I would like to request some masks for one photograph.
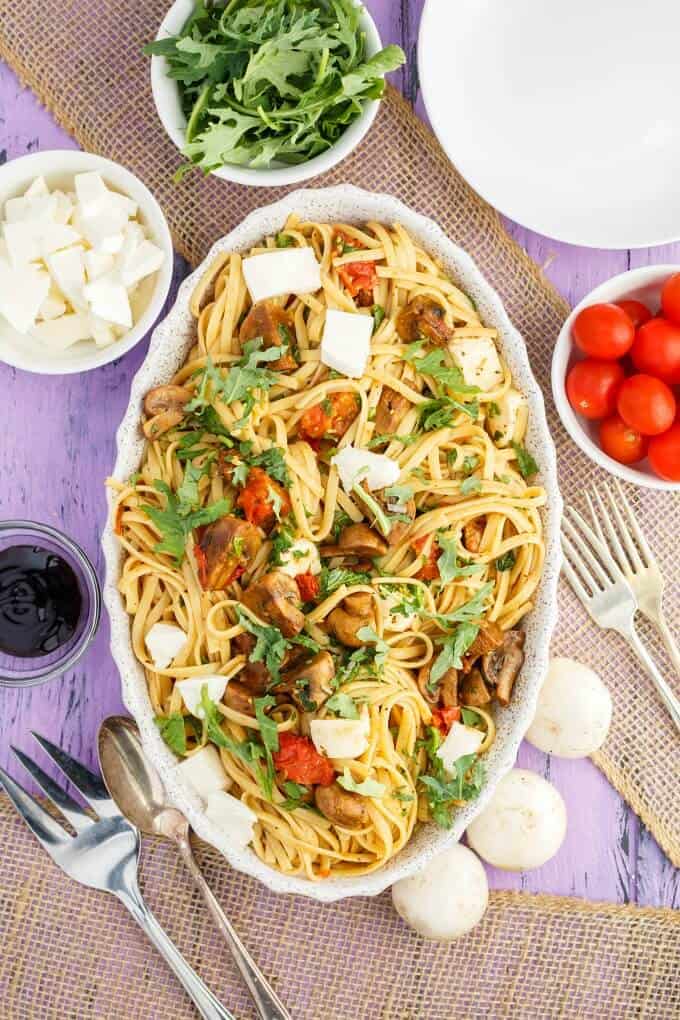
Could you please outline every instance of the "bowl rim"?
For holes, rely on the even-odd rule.
[[[211,175],[230,182],[258,187],[271,187],[299,184],[332,169],[352,152],[361,143],[377,116],[380,100],[371,99],[364,101],[364,108],[359,117],[350,124],[330,149],[301,164],[277,168],[256,168],[226,164],[210,172]],[[155,55],[151,57],[150,71],[152,92],[157,114],[166,133],[180,153],[184,144],[186,121],[179,100],[179,85],[166,75],[167,62],[165,57]],[[155,41],[175,34],[183,27],[193,8],[193,0],[174,0],[159,27]],[[361,7],[360,24],[366,33],[367,55],[371,56],[382,48],[382,41],[376,24],[366,6],[359,0],[354,0],[356,6]]]
[[[19,369],[40,375],[71,375],[90,371],[117,360],[128,352],[149,333],[159,316],[170,290],[174,268],[174,249],[170,229],[160,203],[140,178],[125,166],[111,159],[79,149],[46,149],[20,156],[0,166],[0,209],[5,203],[4,193],[22,188],[38,175],[47,178],[98,169],[114,188],[134,197],[150,232],[151,239],[162,248],[165,256],[163,264],[158,271],[155,285],[144,312],[128,333],[108,347],[98,348],[93,344],[71,362],[60,362],[58,358],[46,352],[44,359],[17,356],[15,351],[8,351],[0,342],[0,361]]]
[[[49,681],[63,675],[78,662],[95,638],[99,626],[103,598],[101,586],[92,562],[81,546],[62,531],[48,524],[25,519],[0,520],[0,534],[12,530],[29,532],[35,535],[43,535],[49,537],[56,545],[69,552],[83,572],[90,599],[90,620],[77,642],[65,658],[52,664],[43,672],[38,672],[29,678],[20,680],[11,680],[0,673],[0,687],[18,689],[43,685]]]
[[[680,272],[680,265],[661,263],[628,270],[609,278],[591,290],[572,310],[562,326],[553,351],[551,370],[551,386],[554,401],[561,421],[571,438],[586,455],[591,460],[604,470],[624,481],[650,489],[674,492],[680,492],[680,482],[668,481],[637,468],[619,463],[605,453],[590,437],[571,406],[566,395],[566,377],[573,348],[571,337],[572,326],[576,317],[582,309],[594,303],[624,300],[629,292],[656,282],[658,277],[671,275]],[[622,287],[622,293],[614,293]]]
[[[501,722],[506,739],[499,743],[489,767],[491,774],[478,798],[458,813],[451,829],[425,832],[419,846],[406,845],[399,855],[382,868],[363,876],[331,879],[319,883],[281,873],[262,863],[252,850],[238,851],[207,820],[200,801],[176,774],[177,759],[163,742],[154,720],[143,670],[135,658],[130,638],[130,622],[117,586],[124,555],[112,526],[113,492],[108,492],[109,513],[101,539],[107,571],[103,595],[111,623],[111,653],[120,671],[125,704],[138,723],[143,744],[163,776],[169,795],[186,815],[199,836],[220,850],[232,867],[262,882],[270,891],[303,895],[327,903],[354,895],[378,895],[396,881],[420,871],[434,855],[460,838],[468,822],[489,802],[498,780],[513,767],[521,740],[532,719],[539,690],[547,668],[550,636],[557,620],[557,587],[561,566],[559,534],[562,502],[558,487],[556,453],[547,422],[543,395],[530,367],[526,347],[497,294],[466,252],[453,243],[434,220],[417,213],[393,196],[365,191],[350,184],[321,189],[300,189],[272,204],[251,212],[234,230],[214,244],[203,263],[182,283],[173,310],[155,330],[146,359],[133,380],[129,404],[117,433],[117,459],[111,476],[123,482],[138,467],[144,444],[139,424],[145,390],[166,380],[181,366],[194,337],[195,326],[189,311],[189,295],[209,264],[221,251],[247,249],[265,234],[280,228],[292,210],[304,216],[325,215],[356,222],[374,219],[400,223],[424,245],[445,253],[445,262],[455,264],[457,280],[485,310],[486,318],[499,328],[502,348],[530,404],[532,443],[541,458],[541,478],[549,497],[543,512],[546,553],[542,577],[529,623],[531,630],[523,679],[523,699],[515,701]]]

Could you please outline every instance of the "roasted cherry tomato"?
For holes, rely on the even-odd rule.
[[[418,580],[433,580],[440,576],[437,562],[441,553],[435,538],[433,539],[431,545],[429,553],[425,562],[415,576]],[[421,554],[429,536],[412,541],[412,547],[417,554]]]
[[[617,410],[622,419],[632,428],[644,435],[657,435],[669,429],[675,419],[676,409],[675,397],[669,387],[661,380],[645,374],[637,374],[625,379],[619,390],[617,401]]]
[[[334,782],[335,772],[331,761],[318,753],[312,742],[306,737],[297,735],[289,731],[279,733],[279,750],[272,755],[276,770],[282,773],[285,778],[304,785],[314,785],[329,786]]]
[[[358,299],[359,306],[367,306],[373,304],[374,289],[377,283],[377,274],[375,262],[371,261],[346,263],[338,268],[338,274],[351,296]]]
[[[614,413],[618,391],[625,377],[624,370],[618,362],[593,359],[588,358],[576,363],[568,373],[566,387],[569,400],[575,411],[589,419],[602,419]]]
[[[459,707],[444,707],[432,709],[432,724],[446,737],[453,723],[460,720],[461,715],[461,711]]]
[[[649,445],[648,454],[651,465],[656,474],[668,481],[680,482],[680,421],[675,423],[664,433],[651,439]]]
[[[680,326],[660,316],[652,319],[638,329],[631,351],[631,357],[636,369],[640,372],[655,376],[670,385],[680,384]]]
[[[675,324],[680,325],[680,273],[676,273],[667,280],[662,290],[661,299],[662,308],[664,316]]]
[[[601,423],[599,431],[600,444],[604,452],[613,459],[624,464],[632,464],[641,460],[645,457],[647,449],[647,440],[638,432],[626,424],[619,415],[615,414]]]
[[[298,574],[295,579],[303,602],[309,602],[314,600],[318,597],[320,590],[320,583],[318,577],[310,572],[306,573]]]
[[[328,398],[304,412],[297,427],[301,438],[309,440],[317,440],[329,435],[341,438],[358,415],[360,404],[357,394],[350,392],[330,393]]]
[[[646,305],[639,301],[635,300],[624,300],[615,302],[616,306],[620,308],[626,313],[633,323],[635,330],[652,318],[652,314]]]
[[[584,308],[575,319],[573,326],[573,335],[576,346],[590,357],[606,360],[615,360],[626,354],[632,345],[635,332],[634,326],[629,316],[615,304],[601,303]]]
[[[281,519],[289,514],[291,509],[291,504],[289,496],[285,488],[279,483],[273,479],[260,467],[252,467],[249,471],[246,484],[237,498],[237,506],[243,510],[246,518],[249,522],[268,531]]]

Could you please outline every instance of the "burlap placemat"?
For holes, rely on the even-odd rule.
[[[240,187],[192,173],[178,186],[171,177],[181,159],[158,121],[150,93],[148,61],[141,54],[142,45],[154,36],[169,0],[111,0],[95,3],[90,0],[0,0],[0,54],[35,91],[64,127],[86,148],[124,163],[146,182],[164,207],[178,249],[194,264],[204,256],[212,242],[239,222],[250,210],[280,197],[283,191]],[[314,185],[348,182],[373,190],[389,192],[438,221],[452,239],[469,251],[500,294],[513,321],[526,340],[534,370],[546,396],[551,426],[558,450],[561,486],[566,501],[580,502],[586,483],[604,474],[576,449],[561,425],[549,395],[550,360],[553,344],[569,308],[527,255],[505,232],[496,213],[471,190],[453,168],[438,144],[394,90],[390,89],[374,128],[359,150]],[[561,618],[553,651],[582,659],[601,673],[613,694],[615,710],[611,736],[595,761],[643,820],[676,865],[680,866],[680,817],[677,780],[680,773],[680,743],[667,714],[622,642],[595,629],[565,584],[560,593]],[[628,493],[670,579],[675,573],[677,534],[680,529],[680,502],[673,494],[631,489]],[[680,618],[680,590],[676,584],[669,590],[666,603],[672,625]],[[651,648],[671,679],[672,672],[655,637]]]
[[[301,898],[277,896],[227,868],[217,852],[202,845],[198,851],[206,876],[232,921],[296,1020],[612,1020],[677,1020],[680,997],[680,911],[586,903],[581,900],[496,892],[483,922],[468,936],[450,945],[423,941],[404,926],[392,908],[390,895],[324,906]],[[4,796],[0,800],[0,837],[3,861],[0,870],[0,1016],[5,1020],[188,1020],[196,1015],[178,984],[121,905],[111,897],[77,886],[50,863]],[[253,1020],[257,1016],[228,954],[170,844],[147,840],[142,855],[142,886],[150,908],[187,958],[238,1020]]]

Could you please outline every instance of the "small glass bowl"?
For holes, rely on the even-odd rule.
[[[95,636],[100,618],[101,606],[101,588],[92,564],[81,548],[64,534],[48,525],[29,521],[15,520],[0,522],[0,552],[15,546],[35,546],[57,554],[71,567],[77,580],[81,597],[80,615],[73,634],[70,639],[53,652],[35,657],[14,657],[0,648],[0,686],[11,687],[35,686],[62,675],[78,661]]]

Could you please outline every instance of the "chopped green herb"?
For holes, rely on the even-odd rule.
[[[359,714],[356,703],[350,695],[343,693],[336,693],[326,701],[326,708],[330,711],[342,718],[355,720],[359,718]]]
[[[476,712],[463,706],[461,709],[461,715],[464,725],[477,728],[482,721],[482,717]]]
[[[464,479],[461,485],[460,490],[463,495],[467,495],[481,490],[482,486],[482,480],[476,476],[471,476]]]
[[[512,569],[516,562],[516,556],[514,550],[510,550],[502,556],[497,558],[495,562],[496,569],[501,572],[507,571]]]
[[[461,564],[458,559],[458,549],[455,537],[450,539],[440,532],[437,537],[437,543],[442,552],[437,561],[440,577],[442,584],[447,584],[455,579],[477,573],[484,569],[483,564]]]
[[[375,304],[372,307],[371,312],[374,324],[373,333],[375,334],[378,330],[384,319],[386,314],[385,310],[381,305]]]
[[[538,465],[532,455],[519,443],[513,442],[512,446],[516,456],[521,475],[526,479],[530,478],[539,471]]]
[[[187,750],[186,743],[185,721],[182,713],[174,713],[168,717],[160,716],[156,716],[154,720],[158,728],[163,739],[169,748],[177,755],[185,755]]]
[[[357,637],[361,640],[375,645],[375,663],[379,670],[383,669],[387,659],[390,650],[389,646],[385,640],[380,638],[374,629],[369,626],[364,626],[357,631]]]
[[[449,397],[441,397],[426,401],[418,405],[420,424],[424,431],[433,431],[453,425],[454,417],[457,413],[464,413],[473,420],[477,418],[479,413],[479,406],[477,402],[464,403]]]
[[[480,459],[477,455],[465,456],[461,467],[461,471],[466,478],[479,466]]]
[[[241,607],[237,606],[236,611],[238,622],[246,631],[256,637],[256,644],[249,657],[249,662],[263,662],[270,674],[274,683],[280,682],[280,668],[288,647],[288,643],[278,628],[270,625],[260,625],[254,621],[242,611]]]
[[[281,249],[291,247],[295,244],[295,239],[291,235],[284,233],[278,233],[276,236],[276,247]]]
[[[342,776],[338,777],[337,781],[345,790],[359,794],[363,796],[380,799],[385,795],[386,789],[385,785],[370,778],[365,779],[359,783],[356,782],[350,772],[349,768],[346,765]]]
[[[500,408],[496,402],[490,402],[487,407],[487,411],[488,415],[492,417],[496,417],[500,416]]]
[[[401,802],[412,802],[415,798],[413,794],[408,791],[408,788],[404,787],[394,790],[393,789],[391,796],[397,800]]]
[[[419,434],[400,435],[395,433],[376,435],[365,445],[369,449],[386,444],[392,441],[398,441],[405,446],[411,445],[419,441],[423,437]]]
[[[283,781],[283,790],[286,795],[286,799],[276,806],[284,810],[292,811],[298,808],[306,806],[306,799],[310,792],[308,787],[290,780]]]
[[[429,376],[446,389],[462,394],[475,394],[480,392],[478,387],[466,384],[462,373],[458,366],[446,363],[446,356],[444,351],[440,349],[435,349],[425,353],[423,349],[423,341],[417,341],[408,346],[402,357],[420,373]]]
[[[242,349],[242,356],[229,370],[226,376],[221,373],[208,358],[205,368],[201,370],[201,380],[197,394],[185,407],[188,412],[200,411],[218,398],[227,405],[240,400],[244,407],[244,415],[234,424],[238,428],[245,424],[257,401],[256,394],[267,392],[277,381],[276,374],[261,365],[277,360],[287,352],[287,345],[262,349],[263,341],[261,337],[245,342]]]
[[[325,599],[338,589],[344,585],[349,586],[369,584],[371,579],[369,573],[358,572],[341,568],[328,569],[327,567],[323,567],[319,576],[320,590],[320,596]]]
[[[441,734],[434,727],[429,727],[428,738],[419,744],[426,749],[428,759],[428,774],[420,776],[418,782],[424,787],[429,809],[434,821],[442,828],[450,828],[453,822],[454,801],[465,801],[473,799],[479,795],[484,777],[483,767],[476,753],[462,757],[455,762],[455,775],[449,777],[437,752],[442,742]]]
[[[163,509],[144,504],[139,508],[147,514],[161,534],[163,540],[154,547],[154,551],[168,554],[174,558],[176,565],[180,566],[184,557],[187,538],[194,529],[213,522],[229,513],[231,506],[229,500],[223,499],[207,507],[196,509],[182,502],[166,483],[156,479],[153,486],[166,497],[166,505]]]

